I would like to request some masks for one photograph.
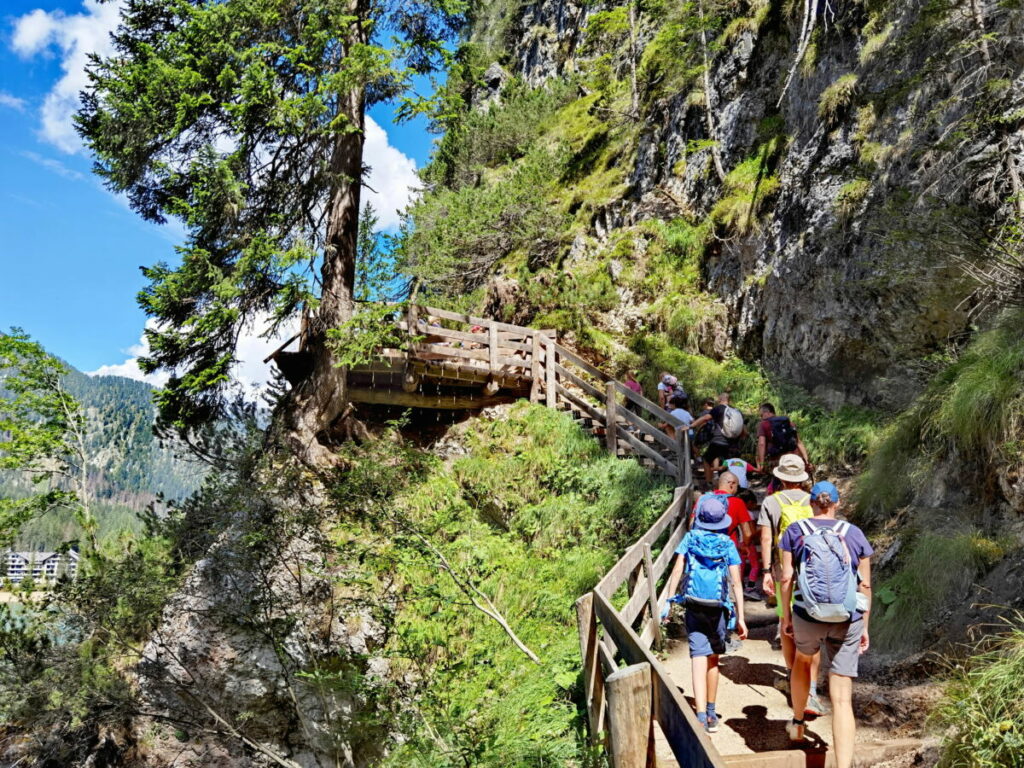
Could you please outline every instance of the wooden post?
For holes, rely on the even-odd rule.
[[[656,650],[661,650],[663,643],[663,639],[657,593],[657,586],[655,580],[650,544],[645,542],[643,546],[644,563],[644,569],[647,581],[649,602],[654,631],[654,638],[653,645]]]
[[[616,455],[617,449],[617,414],[616,387],[614,381],[608,381],[606,385],[605,410],[606,418],[605,433],[607,448],[612,455]]]
[[[689,433],[688,429],[684,434],[684,438],[683,447],[685,455],[685,466],[684,485],[692,486],[692,479],[693,461]]]
[[[546,373],[546,405],[551,408],[557,408],[556,372],[555,367],[557,358],[556,351],[556,345],[553,339],[546,337],[545,344],[545,349],[546,357],[545,361]]]
[[[604,728],[605,688],[603,671],[601,663],[597,630],[598,626],[593,611],[593,593],[589,592],[576,600],[577,621],[581,652],[583,662],[582,673],[590,736],[591,743],[597,743]]]
[[[418,315],[418,306],[412,303],[410,303],[408,307],[407,316],[407,322],[409,335],[412,337],[417,335]]]
[[[531,402],[536,403],[540,401],[541,382],[540,381],[541,374],[540,351],[541,349],[539,332],[533,331],[531,335],[531,376],[532,380],[531,385],[530,398]]]
[[[498,328],[493,322],[488,325],[488,332],[489,370],[495,374],[498,370]]]
[[[609,755],[612,768],[646,768],[648,756],[652,714],[651,707],[651,666],[645,662],[627,667],[610,674],[605,682],[608,705]]]
[[[675,480],[678,486],[686,485],[687,466],[691,463],[688,448],[688,430],[684,427],[675,427],[676,474]]]

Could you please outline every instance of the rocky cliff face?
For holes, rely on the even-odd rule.
[[[1022,12],[996,0],[928,3],[820,2],[805,56],[794,66],[803,20],[797,2],[704,3],[706,14],[721,14],[708,39],[709,75],[643,104],[642,128],[630,159],[630,186],[624,195],[593,216],[592,234],[604,239],[612,229],[653,217],[704,216],[729,195],[733,172],[764,148],[767,131],[780,143],[761,168],[765,192],[747,203],[761,213],[748,227],[719,227],[703,261],[703,284],[728,306],[729,335],[736,350],[835,404],[846,402],[899,406],[915,391],[913,366],[966,329],[969,288],[962,280],[934,227],[958,211],[971,220],[998,221],[1009,213],[1024,161]],[[588,68],[580,33],[595,13],[615,6],[554,0],[525,5],[513,19],[507,67],[533,85]],[[664,30],[640,13],[639,49]],[[778,105],[788,70],[798,66],[788,91]],[[712,159],[717,151],[726,177],[719,178]]]

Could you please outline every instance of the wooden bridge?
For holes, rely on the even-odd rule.
[[[666,582],[675,550],[686,531],[694,497],[691,451],[686,428],[656,404],[625,387],[559,343],[553,331],[531,329],[431,307],[413,305],[397,311],[392,321],[404,341],[394,348],[380,350],[373,361],[348,369],[348,394],[353,402],[379,406],[474,410],[523,398],[569,412],[618,456],[631,457],[673,479],[676,485],[672,502],[653,525],[626,552],[592,590],[575,601],[590,738],[606,746],[613,768],[652,768],[656,766],[698,768],[827,768],[834,763],[823,741],[806,749],[770,749],[723,755],[700,726],[678,680],[670,673],[671,654],[666,655],[659,608],[670,591]],[[908,750],[906,741],[858,745],[858,766]],[[284,347],[270,356],[285,370]],[[776,713],[785,708],[785,697],[777,692]]]

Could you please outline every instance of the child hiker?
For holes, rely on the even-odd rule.
[[[732,521],[729,516],[726,497],[709,494],[699,498],[692,528],[685,536],[676,550],[677,558],[668,582],[670,586],[679,584],[678,594],[670,600],[683,603],[685,607],[685,624],[688,636],[697,717],[707,732],[714,733],[719,729],[719,718],[715,703],[719,679],[719,656],[725,652],[728,629],[735,627],[741,641],[747,637],[740,566],[741,561],[736,546],[727,533]],[[662,613],[667,616],[667,605]]]

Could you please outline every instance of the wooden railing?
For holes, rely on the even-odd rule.
[[[660,609],[674,585],[658,587],[669,568],[675,550],[686,531],[693,496],[690,484],[675,488],[674,500],[656,522],[633,544],[593,589],[576,601],[584,687],[591,739],[606,739],[613,768],[652,766],[656,723],[681,767],[689,768],[724,768],[725,764],[677,686],[654,652],[662,645]],[[689,450],[685,436],[681,445]]]
[[[686,440],[686,429],[682,422],[656,404],[614,380],[577,354],[557,343],[555,331],[532,329],[431,307],[411,305],[399,326],[418,338],[410,345],[409,356],[421,362],[453,360],[486,376],[485,394],[493,395],[510,379],[530,382],[530,399],[555,408],[564,404],[585,414],[604,432],[607,447],[614,453],[620,449],[646,459],[681,485],[691,482],[691,456]],[[441,321],[481,327],[478,333],[443,327]],[[413,372],[406,380],[407,392],[415,389],[420,383]],[[670,437],[659,424],[671,425],[676,436]]]

